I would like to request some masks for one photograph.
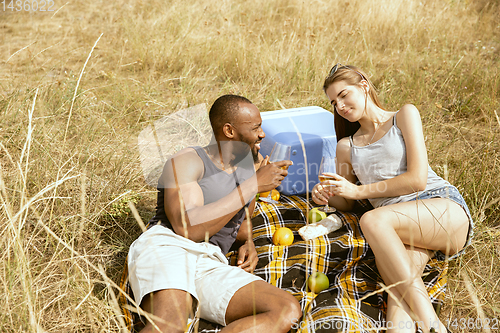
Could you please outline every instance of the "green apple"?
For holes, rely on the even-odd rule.
[[[317,209],[319,208],[314,208],[309,211],[309,223],[314,223],[318,222],[327,217],[326,213],[319,210]]]
[[[329,280],[327,276],[323,273],[319,272],[314,272],[316,273],[311,274],[308,279],[307,282],[308,289],[313,292],[317,294],[322,291],[328,288],[329,286]]]

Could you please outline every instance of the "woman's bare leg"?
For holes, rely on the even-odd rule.
[[[414,320],[411,316],[412,312],[401,294],[394,288],[391,287],[387,302],[387,312],[386,319],[388,328],[388,332],[409,333],[415,333],[415,327]],[[423,273],[426,264],[429,260],[431,256],[427,250],[419,248],[414,248],[406,244],[406,248],[412,262],[416,267],[420,277]],[[389,280],[390,272],[387,272],[379,270],[383,280],[385,281]]]
[[[432,327],[437,328],[438,332],[445,332],[445,327],[438,319],[421,278],[421,274],[412,261],[405,245],[432,250],[439,250],[445,253],[453,254],[460,250],[465,244],[469,226],[468,218],[464,210],[456,203],[447,199],[437,198],[401,203],[377,208],[364,214],[360,221],[360,226],[367,240],[375,255],[378,269],[385,274],[384,282],[388,285],[400,282],[395,288],[404,299],[426,332]]]

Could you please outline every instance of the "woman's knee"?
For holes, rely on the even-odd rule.
[[[389,226],[385,223],[387,219],[383,215],[378,209],[373,209],[363,214],[360,219],[359,224],[361,229],[365,235],[374,233],[382,231],[380,229]]]

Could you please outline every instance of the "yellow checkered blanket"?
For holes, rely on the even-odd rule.
[[[384,327],[386,293],[380,290],[382,281],[377,271],[374,256],[363,236],[358,223],[360,216],[371,207],[367,202],[359,202],[354,212],[336,212],[343,222],[342,228],[329,234],[306,242],[298,235],[298,231],[306,222],[306,211],[313,206],[302,197],[281,195],[279,204],[258,203],[252,219],[254,241],[259,258],[259,262],[254,273],[270,283],[293,294],[301,305],[303,312],[302,321],[294,323],[292,332],[375,332]],[[428,264],[424,272],[424,280],[433,303],[438,310],[445,295],[447,264],[433,259]],[[329,288],[317,294],[306,291],[306,277],[314,271],[324,272],[330,280]],[[276,229],[285,226],[294,232],[295,238],[294,243],[288,247],[272,245],[272,235]],[[188,328],[189,333],[198,332],[219,332],[222,327],[204,320],[195,320]],[[125,316],[131,329],[138,320],[124,307]],[[125,270],[122,280],[122,289],[130,293]],[[236,258],[236,253],[230,252],[228,256],[232,263]],[[122,306],[127,302],[122,294]]]

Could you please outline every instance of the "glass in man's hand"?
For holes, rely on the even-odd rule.
[[[269,158],[269,162],[276,162],[286,160],[290,160],[291,148],[291,146],[283,143],[276,142],[274,145]],[[260,197],[260,200],[269,203],[277,204],[279,202],[277,201],[272,199],[272,191],[273,190],[269,191],[269,195],[266,197]],[[282,169],[287,169],[286,165],[285,167],[282,167]]]

